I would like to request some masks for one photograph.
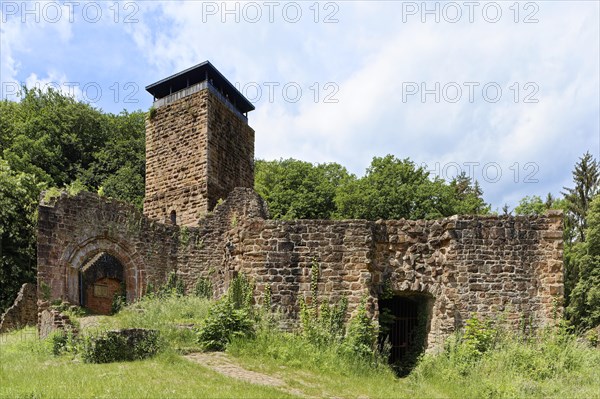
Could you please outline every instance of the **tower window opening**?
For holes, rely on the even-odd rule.
[[[172,210],[170,214],[170,222],[174,225],[178,224],[177,223],[176,216],[176,211],[174,210]]]

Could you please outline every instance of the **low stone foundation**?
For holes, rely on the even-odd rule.
[[[60,312],[59,310],[51,308],[48,302],[40,301],[38,304],[39,308],[38,319],[38,330],[40,339],[44,339],[49,336],[52,332],[57,331],[70,332],[75,335],[79,332],[70,319],[70,317]]]

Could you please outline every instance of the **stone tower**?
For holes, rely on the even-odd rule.
[[[197,226],[198,219],[213,209],[220,199],[224,199],[236,187],[254,187],[254,131],[248,124],[247,115],[254,107],[209,61],[200,64],[147,86],[146,90],[154,96],[154,103],[146,123],[146,179],[144,213],[149,218],[163,222],[189,226]]]

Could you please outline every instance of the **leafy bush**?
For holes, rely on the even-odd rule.
[[[481,321],[476,316],[467,320],[465,326],[464,331],[458,332],[449,338],[445,344],[445,354],[448,358],[460,375],[467,375],[475,364],[482,358],[483,354],[494,348],[494,344],[496,343],[497,331],[493,326],[491,320]]]
[[[361,358],[370,360],[377,356],[376,347],[376,343],[378,334],[378,330],[377,326],[367,312],[366,307],[366,300],[363,298],[356,314],[351,320],[349,324],[347,333],[342,347],[348,352]]]
[[[185,288],[182,280],[178,278],[175,272],[171,272],[168,277],[165,285],[161,289],[158,293],[163,295],[174,294],[181,296],[185,295]]]
[[[56,330],[50,334],[47,338],[47,342],[49,343],[52,353],[56,356],[69,352],[73,353],[77,353],[80,342],[77,336],[70,331]]]
[[[122,282],[120,286],[120,292],[116,293],[115,292],[111,306],[111,314],[115,314],[117,313],[125,307],[127,303],[126,295],[126,291],[124,282]]]
[[[108,331],[99,335],[86,337],[83,342],[82,351],[83,360],[88,363],[108,363],[118,361],[131,361],[144,359],[155,355],[160,350],[159,333],[155,330],[133,329]]]
[[[209,310],[208,315],[202,324],[198,332],[198,341],[205,350],[224,350],[227,345],[234,337],[241,336],[250,336],[254,334],[255,330],[255,324],[254,313],[252,307],[252,297],[254,286],[244,275],[239,275],[233,279],[226,295],[220,300],[213,304]]]
[[[347,298],[343,297],[336,303],[331,305],[326,301],[319,307],[318,292],[319,266],[315,259],[313,259],[311,269],[311,304],[307,304],[305,299],[301,297],[299,300],[302,335],[310,342],[318,346],[329,345],[333,343],[339,343],[343,340],[345,333],[345,320],[348,303]]]
[[[233,302],[229,296],[226,297],[216,302],[210,309],[207,317],[198,331],[198,340],[204,350],[212,350],[217,351],[224,350],[227,345],[234,337],[243,336],[249,336],[254,334],[254,321],[249,310],[245,308],[240,309],[236,309]]]
[[[491,320],[481,321],[475,316],[466,321],[464,333],[462,338],[464,345],[468,347],[476,356],[479,356],[493,348],[497,334],[497,330],[493,327],[493,323]]]

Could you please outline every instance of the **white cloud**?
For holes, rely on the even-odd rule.
[[[473,23],[433,22],[421,23],[419,15],[407,17],[403,23],[402,7],[407,2],[337,2],[338,9],[324,9],[326,3],[319,2],[319,23],[314,22],[313,2],[301,3],[303,19],[295,24],[287,22],[279,8],[270,24],[263,4],[263,21],[233,23],[233,15],[205,14],[207,5],[223,6],[223,2],[165,1],[161,2],[136,2],[138,23],[118,25],[143,58],[130,59],[143,74],[157,80],[207,59],[234,83],[259,83],[264,92],[249,120],[256,131],[256,156],[269,159],[291,157],[319,162],[334,161],[347,166],[353,172],[361,175],[373,156],[390,154],[430,164],[479,162],[478,178],[483,184],[487,199],[499,206],[528,194],[556,193],[570,180],[570,171],[577,158],[587,150],[597,151],[599,140],[599,39],[598,2],[536,2],[538,23],[521,23],[528,10],[520,8],[519,23],[513,21],[512,3],[501,3],[503,12],[500,23],[487,23],[478,9]],[[92,33],[114,32],[115,25],[108,19],[94,26],[87,24],[84,36],[72,33],[78,24],[54,26],[41,24],[32,26],[9,23],[2,26],[2,77],[20,78],[21,54],[39,51],[51,52],[62,46],[93,40]],[[455,104],[442,100],[436,104],[429,94],[424,104],[418,95],[402,99],[403,84],[412,82],[430,88],[455,81],[462,89],[462,99]],[[24,74],[32,80],[66,82],[79,71],[56,68],[51,65]],[[497,83],[502,89],[502,98],[496,103],[486,102],[480,90],[485,83]],[[491,162],[499,164],[504,176],[496,183],[486,182],[480,168]],[[296,104],[285,100],[281,89],[287,83],[297,83],[302,89],[302,96]],[[523,167],[529,162],[539,166],[536,184],[525,184],[522,177],[531,171]],[[337,103],[324,103],[326,82],[335,83]],[[473,103],[468,101],[466,82],[478,82]],[[268,100],[266,82],[278,82],[273,103]],[[523,103],[524,97],[537,87],[537,103]],[[339,22],[325,25],[322,20],[332,10]],[[86,54],[92,61],[114,56],[113,54]],[[43,35],[56,39],[57,44],[43,48],[50,40],[40,40]],[[514,178],[516,162],[520,167],[517,184]],[[518,82],[519,102],[512,100]],[[317,82],[319,101],[314,101]]]
[[[69,15],[69,9],[66,5],[53,1],[44,0],[32,2],[16,2],[4,3],[0,10],[0,57],[0,80],[2,84],[2,90],[0,90],[0,97],[14,100],[18,98],[15,94],[15,89],[25,82],[20,78],[21,63],[18,61],[20,53],[33,54],[47,50],[47,46],[39,46],[40,41],[54,40],[56,44],[64,45],[71,40],[73,24]],[[26,81],[36,80],[31,73]]]

